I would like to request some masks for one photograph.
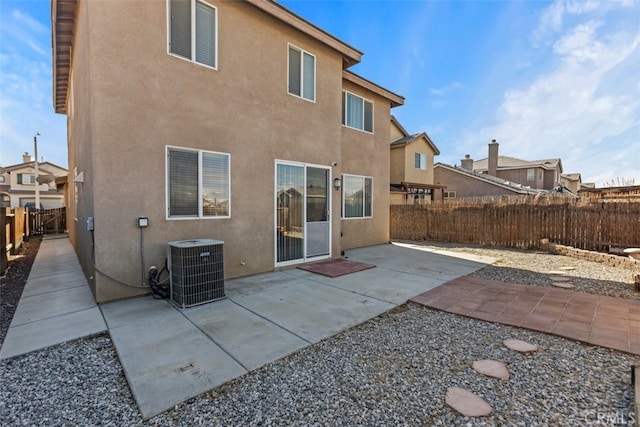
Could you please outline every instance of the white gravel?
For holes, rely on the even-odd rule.
[[[141,420],[111,342],[107,335],[76,341],[0,362],[0,425],[74,425],[151,425],[156,426],[231,425],[266,426],[439,425],[443,426],[490,425],[622,425],[633,420],[633,390],[630,377],[631,367],[640,358],[624,353],[582,344],[550,335],[466,318],[408,304],[243,376],[147,421]],[[515,282],[524,283],[520,278],[542,279],[539,272],[575,265],[574,273],[584,279],[608,287],[619,280],[603,272],[603,267],[588,272],[581,262],[565,257],[500,250],[501,267],[489,267],[475,274],[488,278],[507,280],[511,271]],[[486,418],[471,419],[461,416],[444,404],[446,389],[453,386],[464,388],[484,398],[495,410]],[[506,361],[511,377],[509,382],[477,374],[471,367],[472,361],[482,359]],[[525,355],[508,350],[501,343],[506,338],[520,339],[540,346],[540,351]]]

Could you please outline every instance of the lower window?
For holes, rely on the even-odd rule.
[[[342,218],[361,218],[372,217],[372,177],[368,177],[355,175],[344,175],[343,176],[342,207]]]
[[[197,218],[230,217],[230,158],[229,154],[173,147],[167,147],[167,218]]]

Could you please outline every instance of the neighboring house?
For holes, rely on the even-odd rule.
[[[64,206],[64,192],[58,190],[55,184],[56,178],[62,177],[66,177],[68,173],[67,169],[61,167],[49,162],[42,162],[38,164],[38,173],[40,177],[40,185],[36,180],[35,163],[27,152],[23,154],[23,162],[18,164],[4,167],[4,171],[0,176],[0,193],[2,197],[2,203],[9,205],[4,207],[35,207],[36,191],[36,185],[39,193],[40,204],[43,209],[50,209],[59,208]]]
[[[561,183],[562,165],[560,158],[529,161],[506,156],[498,156],[498,150],[499,144],[494,140],[488,145],[489,157],[476,161],[470,160],[472,170],[476,172],[483,173],[500,178],[504,180],[539,190],[545,190],[552,191]]]
[[[392,115],[390,130],[390,176],[391,204],[420,204],[429,203],[433,200],[442,200],[442,186],[434,185],[434,157],[441,153],[426,133],[409,134],[393,115]]]
[[[251,275],[305,262],[339,257],[344,249],[389,242],[389,139],[390,109],[403,104],[404,98],[347,70],[361,60],[362,53],[273,1],[173,0],[121,1],[52,0],[54,111],[67,115],[69,156],[69,235],[98,302],[134,296],[149,291],[140,288],[151,265],[163,266],[169,241],[204,238],[224,240],[224,271],[227,278]],[[147,228],[136,228],[140,217],[148,217]]]
[[[482,173],[476,172],[467,168],[461,167],[456,167],[440,163],[434,164],[434,184],[446,186],[444,190],[444,198],[449,199],[469,197],[536,194],[540,191],[519,184],[507,181],[497,177]]]
[[[592,199],[599,199],[603,201],[615,201],[636,202],[640,202],[640,185],[633,185],[609,187],[595,188],[595,186],[587,186],[583,185],[579,192],[579,196],[588,197]]]
[[[581,173],[572,173],[568,174],[561,174],[561,185],[563,186],[573,193],[577,195],[582,186]]]

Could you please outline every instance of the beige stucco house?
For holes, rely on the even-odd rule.
[[[24,153],[21,163],[2,167],[4,171],[0,174],[0,191],[3,207],[26,207],[36,208],[36,185],[38,190],[39,202],[43,209],[55,209],[65,206],[64,192],[59,190],[55,183],[56,178],[66,177],[68,173],[67,169],[47,161],[38,163],[38,173],[41,182],[37,181],[35,161],[29,153]]]
[[[69,234],[98,302],[147,293],[145,278],[149,267],[164,264],[169,241],[206,238],[224,241],[224,277],[245,276],[316,260],[340,257],[342,250],[389,241],[389,137],[390,109],[403,104],[404,98],[349,71],[361,59],[362,53],[271,0],[175,0],[115,1],[52,0],[54,111],[67,115],[69,156]],[[147,227],[138,228],[139,218],[148,218]]]
[[[435,164],[434,169],[434,183],[445,186],[444,195],[445,199],[473,197],[512,195],[528,195],[541,193],[556,192],[571,194],[566,188],[561,186],[562,163],[560,159],[553,159],[528,161],[506,156],[500,156],[498,151],[499,145],[494,139],[488,146],[488,157],[475,162],[469,154],[462,159],[459,167],[442,164]]]
[[[434,158],[441,153],[425,132],[409,134],[396,118],[392,115],[390,129],[390,204],[423,204],[442,199],[442,186],[434,185]]]
[[[569,173],[567,174],[561,174],[561,184],[566,188],[573,193],[577,195],[581,188],[582,182],[581,173]]]
[[[561,159],[557,158],[529,161],[507,156],[500,156],[498,152],[499,145],[494,139],[488,146],[488,157],[480,160],[475,161],[467,159],[463,163],[463,168],[469,168],[464,164],[470,161],[470,166],[473,171],[483,173],[538,190],[544,190],[553,191],[561,182],[561,177],[563,170]]]

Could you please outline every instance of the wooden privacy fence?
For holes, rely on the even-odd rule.
[[[541,238],[547,238],[553,242],[582,249],[601,251],[608,251],[610,247],[624,248],[629,247],[640,247],[640,203],[586,203],[575,200],[542,204],[531,201],[524,203],[474,203],[464,204],[436,203],[429,205],[391,205],[390,226],[391,239],[410,240],[428,240],[525,248],[539,247]]]
[[[30,235],[36,235],[51,234],[64,233],[66,229],[66,211],[64,207],[63,208],[29,211],[29,225]]]

